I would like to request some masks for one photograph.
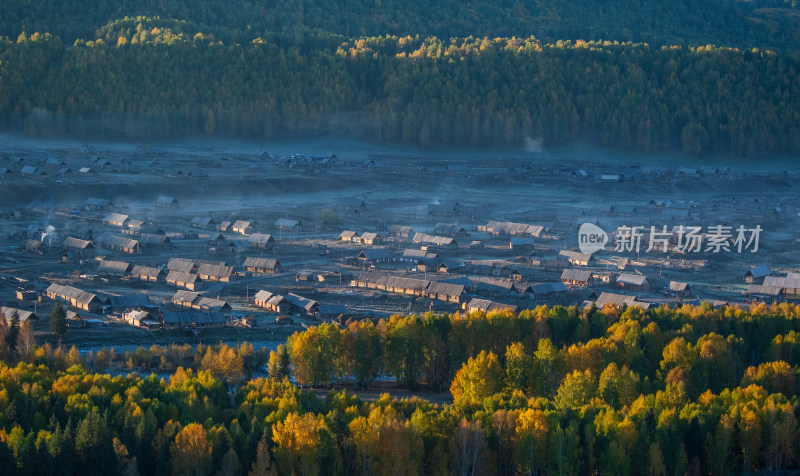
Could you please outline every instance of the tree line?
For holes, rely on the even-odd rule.
[[[226,41],[245,44],[257,36],[279,35],[292,39],[318,33],[347,37],[387,35],[419,35],[445,38],[470,36],[505,37],[534,35],[552,42],[561,39],[610,40],[646,42],[658,45],[690,45],[721,44],[743,48],[751,47],[796,49],[798,21],[794,14],[797,7],[795,0],[767,0],[728,2],[723,0],[709,0],[700,3],[687,0],[665,0],[660,2],[577,0],[566,2],[528,2],[520,0],[456,0],[405,2],[394,0],[380,0],[367,3],[355,0],[286,0],[267,2],[247,0],[206,0],[198,2],[150,0],[6,0],[0,22],[0,34],[14,38],[22,32],[47,32],[57,35],[70,45],[77,39],[90,39],[106,24],[128,17],[148,16],[188,22]]]
[[[268,357],[267,376],[248,380],[245,370],[257,361],[250,345],[173,347],[160,351],[167,362],[184,363],[166,376],[108,375],[113,366],[128,370],[136,366],[99,352],[91,355],[44,345],[6,357],[0,365],[0,466],[18,474],[539,474],[720,474],[797,469],[799,445],[797,375],[800,359],[799,306],[755,306],[749,311],[686,306],[678,309],[617,309],[539,308],[514,315],[507,312],[463,315],[396,316],[390,320],[357,322],[343,328],[325,324],[297,333]],[[396,377],[398,385],[431,385],[438,359],[443,374],[456,370],[441,383],[452,392],[453,404],[438,405],[419,398],[363,400],[342,390],[321,396],[294,385],[338,381],[366,387],[375,375]],[[142,355],[139,362],[146,368],[163,359]]]
[[[346,41],[330,47],[313,44],[285,47],[261,38],[248,45],[226,45],[215,38],[161,27],[143,28],[139,24],[109,30],[103,37],[65,50],[59,38],[46,34],[22,35],[14,41],[0,38],[0,125],[35,135],[114,136],[131,140],[198,135],[268,139],[348,132],[366,139],[387,143],[404,142],[423,146],[455,144],[521,146],[527,138],[543,138],[547,144],[585,138],[600,144],[650,151],[679,150],[689,153],[728,153],[750,155],[771,151],[795,154],[800,152],[800,70],[796,57],[771,52],[712,47],[680,48],[606,42],[570,42],[544,43],[534,38],[467,38],[444,41],[434,37],[375,37]]]

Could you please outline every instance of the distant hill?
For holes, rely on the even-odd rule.
[[[548,42],[560,40],[606,40],[645,42],[655,45],[702,45],[711,44],[744,48],[796,49],[800,42],[800,13],[795,2],[780,0],[736,1],[724,0],[612,0],[430,0],[412,1],[390,0],[203,0],[4,0],[0,17],[0,34],[14,38],[22,32],[48,32],[61,37],[66,45],[78,39],[93,39],[98,29],[111,22],[127,17],[145,16],[179,20],[198,25],[200,29],[226,40],[248,42],[254,38],[275,35],[303,35],[309,32],[320,32],[347,37],[391,35],[434,36],[445,39],[452,37],[535,37]]]

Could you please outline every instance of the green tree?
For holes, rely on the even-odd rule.
[[[6,347],[12,354],[15,352],[17,342],[20,331],[20,319],[19,314],[16,310],[12,312],[8,327],[4,338]]]
[[[50,327],[53,332],[60,338],[65,333],[67,328],[66,324],[66,312],[61,304],[57,303],[52,310],[50,314]]]
[[[283,344],[279,344],[276,351],[270,351],[267,369],[269,377],[279,381],[291,377],[291,361],[287,345]]]

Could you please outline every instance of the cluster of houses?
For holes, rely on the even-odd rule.
[[[383,243],[383,238],[375,232],[365,232],[361,234],[355,231],[345,230],[340,235],[340,241],[347,243],[352,243],[368,245],[370,246],[375,245],[379,245]]]
[[[229,265],[224,261],[179,258],[169,258],[165,270],[160,267],[140,265],[133,265],[127,262],[105,259],[100,261],[98,267],[98,275],[121,277],[129,277],[137,280],[151,283],[166,282],[166,284],[192,291],[201,290],[204,282],[230,282],[237,274],[234,267]],[[243,264],[244,269],[253,276],[269,275],[281,272],[282,268],[278,259],[253,257],[247,257]]]
[[[775,275],[768,266],[759,266],[746,271],[744,277],[744,282],[749,284],[747,291],[748,295],[755,298],[776,300],[788,297],[797,298],[800,294],[800,273],[789,273],[784,276]]]

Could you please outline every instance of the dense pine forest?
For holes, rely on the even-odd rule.
[[[515,315],[508,312],[461,315],[396,316],[388,320],[352,322],[345,328],[324,324],[295,334],[269,356],[248,344],[153,347],[117,353],[112,348],[86,353],[36,343],[28,323],[20,326],[17,318],[0,329],[0,465],[6,474],[303,474],[499,474],[686,474],[697,475],[800,469],[798,378],[800,359],[800,305],[754,306],[748,313],[734,308],[714,309],[708,305],[670,309],[541,307]],[[451,392],[453,404],[436,405],[419,398],[363,400],[351,393],[380,379],[398,386]],[[325,392],[326,386],[337,383],[351,389]],[[315,393],[298,387],[295,383],[324,389]],[[248,379],[265,364],[267,375]]]
[[[291,138],[340,133],[382,143],[407,143],[419,145],[520,146],[530,137],[557,144],[577,139],[643,151],[680,150],[689,153],[732,153],[752,156],[764,151],[800,153],[800,80],[797,47],[800,36],[800,12],[794,2],[764,1],[571,2],[396,2],[379,0],[366,6],[361,2],[144,1],[64,2],[8,0],[0,20],[0,128],[40,136],[59,135],[147,140],[203,135],[255,139]]]

